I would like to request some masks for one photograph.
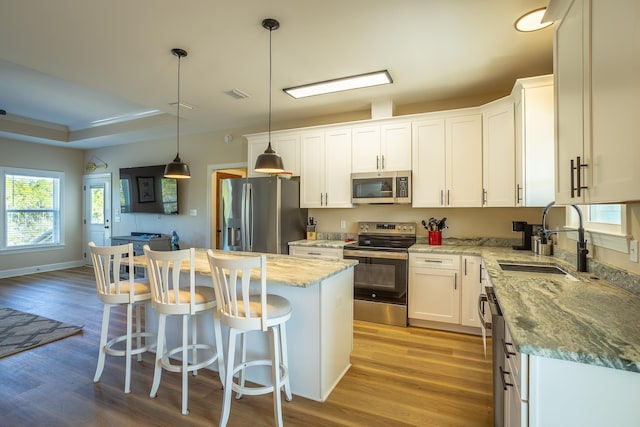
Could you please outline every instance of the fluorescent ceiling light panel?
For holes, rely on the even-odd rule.
[[[352,76],[299,86],[284,89],[282,90],[294,98],[299,98],[347,90],[393,83],[393,81],[387,70],[374,72]]]
[[[542,19],[546,11],[546,8],[540,8],[527,13],[519,18],[515,23],[515,28],[519,31],[523,32],[527,32],[536,31],[549,26],[554,22],[551,21],[542,23]]]

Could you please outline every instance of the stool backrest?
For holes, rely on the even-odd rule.
[[[88,244],[90,250],[96,281],[96,288],[99,298],[108,303],[114,303],[119,304],[132,302],[134,298],[134,270],[133,257],[134,255],[132,243],[123,245],[109,246],[97,246],[93,241]],[[123,266],[128,266],[128,272],[120,268]],[[128,275],[128,279],[121,279],[121,275]]]
[[[196,301],[195,294],[195,249],[191,248],[174,251],[155,251],[150,249],[147,244],[143,248],[147,261],[147,273],[150,283],[153,305],[158,311],[170,314],[194,314],[193,307]],[[181,270],[189,274],[188,287],[181,288]]]
[[[218,306],[222,316],[223,321],[232,327],[248,330],[267,330],[267,317],[266,266],[266,255],[255,256],[215,255],[211,249],[207,253]],[[250,300],[250,287],[253,272],[253,283],[259,283],[259,287],[254,287],[254,294],[260,297]]]

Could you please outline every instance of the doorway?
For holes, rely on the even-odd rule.
[[[112,198],[111,189],[111,173],[87,175],[83,176],[83,256],[87,265],[92,265],[91,257],[88,256],[89,250],[88,244],[91,240],[98,246],[103,246],[108,244],[111,234],[111,202]]]
[[[211,191],[210,198],[211,202],[210,211],[210,226],[211,234],[210,238],[212,250],[220,247],[221,231],[221,221],[219,205],[220,197],[221,180],[231,178],[242,178],[247,176],[247,170],[246,165],[242,167],[234,168],[223,168],[212,170],[210,187]]]

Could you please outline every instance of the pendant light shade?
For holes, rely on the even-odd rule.
[[[184,49],[175,48],[171,50],[172,54],[178,58],[177,99],[177,151],[176,156],[172,162],[167,164],[165,168],[164,175],[167,178],[186,179],[191,178],[189,166],[181,160],[179,153],[180,123],[180,70],[181,58],[186,57],[187,53]]]
[[[269,30],[269,112],[268,135],[268,145],[264,153],[258,156],[256,163],[254,168],[256,172],[269,173],[280,173],[284,171],[283,163],[281,157],[271,148],[271,129],[272,99],[272,48],[271,35],[272,31],[279,28],[279,23],[276,19],[267,18],[262,21],[262,25],[264,28]]]

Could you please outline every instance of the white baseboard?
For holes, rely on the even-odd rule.
[[[72,261],[61,263],[33,266],[23,268],[8,270],[4,270],[0,271],[0,278],[6,278],[37,273],[51,271],[59,270],[83,266],[85,265],[85,260],[78,260],[76,261]]]

